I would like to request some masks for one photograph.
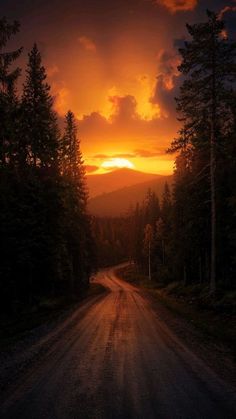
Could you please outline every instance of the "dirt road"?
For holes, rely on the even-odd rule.
[[[143,297],[135,287],[117,278],[112,269],[98,273],[95,281],[102,283],[107,288],[108,292],[85,303],[61,324],[41,338],[33,346],[34,356],[23,376],[10,386],[10,391],[6,391],[1,409],[1,418],[30,419],[78,418],[83,419],[111,418],[206,419],[227,419],[236,417],[236,404],[234,391],[216,377],[210,369],[181,343],[158,317],[158,312],[153,311],[147,298]]]

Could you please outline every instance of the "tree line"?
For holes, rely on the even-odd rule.
[[[177,109],[181,126],[178,135],[172,142],[167,152],[176,154],[173,181],[170,185],[166,184],[161,198],[149,189],[144,200],[125,216],[126,229],[128,233],[123,248],[126,254],[126,259],[132,259],[141,271],[154,280],[164,283],[182,281],[186,284],[206,284],[211,295],[222,289],[235,289],[236,259],[236,43],[228,38],[225,22],[215,13],[207,11],[207,21],[187,26],[189,38],[179,50],[181,62],[178,68],[183,80],[177,100]]]
[[[92,224],[94,240],[96,251],[96,255],[97,265],[102,268],[116,265],[122,262],[126,262],[129,257],[130,253],[130,248],[129,243],[130,239],[129,218],[128,216],[121,216],[117,217],[93,217]]]
[[[158,246],[159,239],[155,235],[158,228],[158,234],[162,231],[163,223],[162,219],[169,220],[165,227],[165,234],[169,233],[170,224],[171,196],[170,186],[166,182],[161,200],[150,188],[147,192],[143,202],[136,204],[135,208],[130,208],[127,213],[118,217],[93,217],[93,229],[97,252],[97,261],[100,267],[107,267],[124,262],[131,261],[135,263],[143,272],[147,272],[147,259],[149,255],[148,249],[150,243],[152,269],[153,277],[160,275],[159,268],[160,256]]]
[[[224,23],[217,14],[207,11],[207,21],[187,26],[189,38],[180,50],[181,63],[178,68],[183,78],[183,82],[177,99],[177,109],[181,126],[178,137],[173,140],[168,152],[176,154],[174,180],[170,190],[166,185],[161,204],[149,194],[147,202],[137,207],[133,214],[133,240],[135,245],[132,252],[134,260],[147,273],[149,251],[151,265],[150,270],[155,278],[167,282],[182,280],[187,284],[202,283],[209,284],[209,291],[213,294],[222,287],[231,289],[235,287],[236,261],[236,88],[236,43],[230,40]]]
[[[28,56],[25,80],[19,94],[19,77],[22,72],[20,68],[13,68],[16,61],[22,53],[22,48],[7,52],[7,44],[20,28],[18,22],[10,23],[3,17],[0,21],[0,229],[1,241],[0,264],[1,310],[11,310],[23,305],[37,303],[41,298],[76,293],[86,286],[95,263],[93,239],[91,229],[91,220],[87,212],[88,192],[86,186],[83,162],[74,114],[69,110],[65,117],[64,132],[60,132],[56,115],[53,109],[53,102],[38,46],[34,45]]]

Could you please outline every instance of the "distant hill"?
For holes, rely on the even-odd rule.
[[[157,194],[160,199],[162,194],[165,182],[168,182],[171,186],[172,180],[172,176],[156,176],[156,178],[147,181],[123,188],[91,198],[88,203],[89,212],[94,215],[99,216],[117,216],[121,215],[125,213],[129,210],[131,206],[135,206],[137,202],[142,202],[149,188]]]
[[[124,168],[122,169],[118,169],[114,171],[107,173],[99,175],[87,175],[87,183],[89,191],[90,197],[92,198],[96,196],[115,191],[116,190],[142,183],[155,179],[163,178],[161,177],[163,176],[154,174],[139,172],[141,171],[137,171],[130,169]]]

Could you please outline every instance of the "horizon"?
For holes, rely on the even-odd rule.
[[[153,175],[154,177],[157,176],[171,176],[174,174],[172,173],[166,172],[168,173],[157,173],[141,170],[139,170],[135,167],[131,168],[127,167],[114,167],[112,168],[107,170],[102,168],[100,169],[96,169],[98,170],[91,173],[91,172],[86,173],[86,176],[90,177],[93,176],[110,174],[118,172],[126,172],[124,171],[130,172],[134,172],[142,174]]]

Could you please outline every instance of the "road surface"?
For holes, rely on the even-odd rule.
[[[60,325],[41,339],[36,346],[38,354],[43,351],[43,355],[34,361],[20,380],[16,381],[2,405],[0,418],[27,419],[70,419],[128,418],[187,419],[223,419],[236,418],[234,391],[216,377],[206,365],[184,346],[158,317],[158,312],[154,312],[147,298],[141,295],[137,288],[117,278],[113,270],[106,270],[98,274],[95,280],[107,287],[107,292],[86,302]]]

